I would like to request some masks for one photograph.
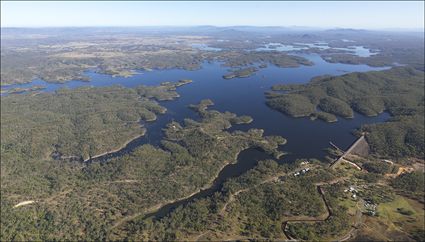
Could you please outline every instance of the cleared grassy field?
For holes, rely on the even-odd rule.
[[[391,202],[387,203],[383,203],[378,206],[378,211],[380,219],[384,222],[390,225],[390,228],[399,229],[408,232],[413,231],[417,229],[423,229],[424,219],[424,205],[416,201],[400,196],[396,196],[395,200]]]
[[[378,211],[378,216],[365,216],[364,224],[361,227],[354,241],[424,241],[424,205],[416,201],[400,196],[396,196],[394,200],[390,202],[380,204],[377,209]],[[401,210],[397,208],[403,208]]]

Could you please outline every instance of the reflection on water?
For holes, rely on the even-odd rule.
[[[211,47],[206,44],[191,44],[191,47],[201,50],[206,51],[220,51],[223,49],[219,48]]]
[[[349,46],[346,48],[334,47],[330,47],[327,42],[322,42],[318,41],[313,43],[303,43],[297,42],[292,45],[286,45],[279,43],[271,43],[265,44],[265,47],[261,47],[254,50],[259,51],[276,51],[287,52],[305,50],[314,48],[322,50],[329,50],[327,49],[336,50],[340,50],[361,57],[369,57],[378,53],[376,52],[371,52],[371,50],[362,46]],[[348,42],[347,40],[343,42]]]
[[[360,57],[370,57],[370,56],[378,54],[377,52],[371,52],[370,49],[368,49],[362,46],[349,46],[346,48],[334,48],[332,49],[342,50],[346,51],[351,52],[355,55],[359,56]]]
[[[308,49],[308,47],[299,46],[289,45],[285,45],[278,43],[269,43],[265,45],[265,47],[256,48],[255,50],[258,51],[280,51],[285,52],[303,50]]]

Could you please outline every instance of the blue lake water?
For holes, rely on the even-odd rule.
[[[376,117],[366,117],[358,114],[352,119],[339,118],[338,122],[332,124],[321,121],[312,121],[307,118],[292,118],[273,110],[266,106],[264,92],[269,91],[271,86],[276,84],[295,83],[306,83],[313,77],[326,74],[333,75],[342,75],[349,72],[360,72],[387,69],[371,67],[364,65],[335,64],[326,62],[318,55],[314,54],[303,55],[314,63],[314,66],[303,66],[296,68],[279,68],[272,65],[260,70],[254,75],[247,78],[238,78],[226,80],[221,77],[227,72],[227,67],[222,67],[219,62],[210,63],[204,62],[200,70],[190,71],[177,69],[165,70],[155,70],[148,72],[144,72],[128,78],[118,77],[90,72],[85,73],[91,78],[91,82],[71,81],[63,84],[47,83],[41,80],[36,80],[31,83],[19,85],[12,85],[2,88],[7,89],[17,87],[29,87],[35,85],[43,85],[47,87],[44,91],[51,92],[63,87],[74,88],[85,86],[100,86],[121,85],[127,87],[134,87],[141,84],[148,85],[156,85],[165,81],[176,81],[182,79],[192,79],[193,83],[178,88],[177,90],[181,97],[173,101],[160,102],[169,110],[166,114],[159,116],[157,121],[146,124],[148,131],[145,137],[129,145],[135,147],[141,143],[149,143],[157,145],[162,135],[162,129],[164,125],[172,120],[181,121],[185,118],[198,118],[195,112],[186,107],[190,104],[197,104],[200,100],[208,98],[213,100],[215,104],[211,109],[233,112],[240,115],[251,115],[254,120],[251,124],[234,126],[230,130],[237,129],[246,130],[250,128],[260,128],[265,130],[265,135],[281,135],[287,139],[288,143],[282,146],[282,150],[289,153],[283,160],[293,160],[297,158],[322,158],[325,154],[323,149],[329,147],[329,140],[344,149],[348,147],[356,138],[350,133],[363,124],[370,123],[383,122],[389,118],[388,114],[384,113]]]
[[[336,50],[340,50],[346,53],[352,54],[361,57],[369,57],[378,53],[376,52],[371,52],[371,50],[362,46],[349,46],[346,48],[334,47],[330,47],[327,42],[304,43],[300,43],[298,42],[293,45],[286,45],[279,43],[271,43],[265,44],[265,47],[261,47],[254,50],[259,51],[272,51],[287,52],[300,51],[315,48],[321,50],[325,50],[329,49]]]

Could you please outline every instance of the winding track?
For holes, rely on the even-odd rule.
[[[295,219],[289,219],[282,223],[282,228],[283,232],[288,239],[291,240],[296,240],[296,238],[293,238],[286,230],[287,224],[291,222],[308,222],[312,223],[317,222],[321,222],[325,221],[331,217],[332,215],[332,211],[327,202],[324,196],[324,192],[321,186],[334,184],[345,180],[344,176],[343,178],[338,178],[328,182],[323,182],[314,184],[317,186],[318,191],[322,198],[327,209],[326,213],[321,215],[317,217],[313,217],[310,219],[299,220]],[[350,230],[344,235],[339,238],[340,239],[335,239],[335,241],[345,241],[353,237],[354,233],[355,232],[357,228],[356,227],[361,223],[362,219],[362,213],[359,208],[356,211],[356,216],[354,224]],[[322,217],[327,214],[328,215],[324,218],[319,219],[317,218]]]
[[[288,223],[293,223],[308,222],[312,223],[317,222],[322,222],[328,220],[332,215],[332,211],[330,207],[325,198],[324,193],[322,186],[326,185],[330,185],[344,181],[347,178],[343,177],[334,179],[328,182],[319,182],[314,184],[323,201],[323,205],[326,211],[322,214],[316,217],[298,216],[286,219],[282,224],[282,230],[286,237],[290,240],[296,240],[286,231]],[[243,192],[249,191],[251,189],[258,186],[269,182],[276,181],[280,176],[293,174],[297,171],[294,172],[286,174],[279,174],[269,178],[254,186],[250,188],[241,189],[230,195],[230,199],[223,207],[220,211],[220,215],[224,215],[225,212],[229,204],[234,201],[236,196]],[[355,228],[353,227],[349,232],[337,241],[343,241],[351,238],[353,232],[354,232]],[[361,216],[361,212],[358,210],[356,213],[356,225],[360,224]],[[199,239],[204,233],[197,237]]]

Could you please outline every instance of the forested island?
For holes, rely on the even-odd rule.
[[[250,67],[248,68],[247,68],[236,70],[224,75],[223,77],[224,79],[241,78],[250,77],[248,76],[254,75],[255,72],[258,71],[255,67]]]

